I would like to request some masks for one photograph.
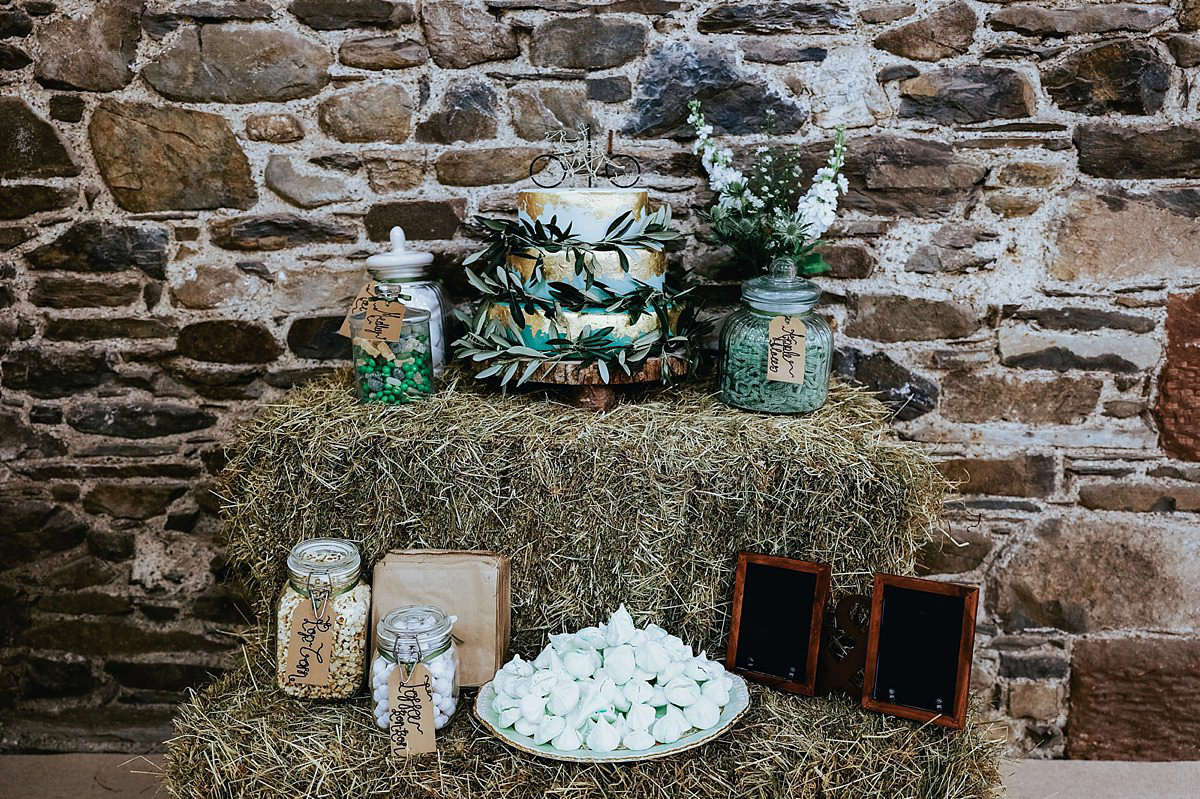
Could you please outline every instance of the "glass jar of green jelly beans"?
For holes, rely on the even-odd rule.
[[[406,404],[432,394],[434,390],[430,326],[430,312],[419,308],[409,307],[405,310],[399,334],[388,336],[396,340],[380,340],[378,336],[366,334],[366,319],[350,319],[352,352],[359,401],[389,404]]]
[[[828,323],[813,311],[822,293],[812,281],[797,277],[794,263],[787,259],[778,259],[772,264],[770,273],[744,282],[742,288],[743,305],[726,320],[720,339],[720,397],[725,403],[746,410],[774,413],[798,413],[814,411],[824,405],[828,394],[833,343],[832,331]]]
[[[440,283],[429,276],[429,269],[434,259],[433,253],[410,248],[401,227],[395,226],[390,230],[391,251],[370,256],[367,260],[368,273],[378,284],[376,292],[382,296],[403,295],[405,304],[410,308],[419,307],[430,312],[430,339],[434,373],[441,374],[446,356],[445,327],[449,306]]]

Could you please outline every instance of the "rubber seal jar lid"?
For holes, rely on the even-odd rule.
[[[779,258],[772,262],[769,274],[745,281],[742,285],[742,298],[752,308],[773,314],[782,315],[802,314],[812,310],[820,299],[822,293],[818,286],[811,281],[797,276],[794,262],[786,258]]]
[[[398,280],[420,278],[426,277],[428,266],[434,261],[433,253],[409,248],[403,229],[399,226],[392,226],[390,233],[391,251],[369,256],[366,264],[373,277],[379,280]]]
[[[324,584],[336,592],[352,586],[358,581],[361,571],[361,556],[355,544],[344,539],[326,538],[316,538],[303,541],[295,545],[290,552],[287,561],[287,567],[291,581],[298,587],[306,588],[313,584]]]
[[[448,614],[440,608],[428,605],[405,605],[392,610],[381,619],[376,628],[377,649],[382,652],[400,661],[411,662],[427,659],[448,647],[452,636],[452,628],[458,617]]]

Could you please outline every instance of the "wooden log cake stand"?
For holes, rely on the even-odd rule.
[[[585,367],[575,362],[549,363],[536,370],[528,382],[536,384],[561,386],[565,389],[568,401],[572,406],[598,411],[610,410],[616,404],[618,387],[662,382],[664,370],[673,378],[680,378],[688,374],[688,363],[682,358],[651,357],[647,359],[627,374],[618,367],[610,367],[608,378],[604,379],[595,363]]]
[[[553,634],[600,622],[623,601],[639,625],[654,621],[715,658],[724,655],[738,551],[757,552],[832,564],[832,597],[869,590],[872,571],[912,575],[915,557],[937,524],[949,487],[923,453],[890,433],[887,412],[871,395],[835,382],[827,406],[807,416],[769,416],[739,412],[717,402],[711,386],[690,384],[663,388],[643,403],[622,402],[604,414],[524,395],[501,396],[459,372],[426,401],[404,406],[359,404],[345,372],[294,390],[240,428],[219,486],[231,569],[246,587],[261,622],[228,673],[181,706],[164,765],[164,786],[174,798],[204,799],[386,796],[417,799],[593,799],[730,799],[863,799],[882,796],[921,799],[985,799],[999,792],[998,752],[975,713],[961,733],[866,711],[848,696],[804,697],[752,685],[750,710],[728,733],[696,750],[656,760],[625,764],[573,764],[545,760],[514,750],[488,734],[471,714],[472,692],[464,692],[452,721],[438,736],[438,753],[401,762],[390,758],[367,694],[343,703],[292,700],[274,686],[273,618],[291,546],[309,537],[338,536],[356,541],[367,567],[394,548],[484,549],[511,557],[512,652],[533,657]]]

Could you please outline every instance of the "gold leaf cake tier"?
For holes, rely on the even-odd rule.
[[[569,228],[572,235],[586,242],[594,243],[607,239],[612,222],[627,213],[636,224],[650,213],[647,190],[606,188],[578,189],[522,189],[518,194],[518,217],[525,223],[555,224],[563,232]],[[611,250],[587,251],[584,256],[591,273],[615,294],[624,294],[637,289],[640,282],[662,290],[667,266],[665,252],[642,247],[624,247],[629,271],[623,268],[618,253]],[[548,252],[538,249],[531,253],[508,255],[508,265],[520,273],[534,296],[549,298],[548,283],[564,282],[583,290],[587,276],[576,273],[575,251]],[[532,283],[533,274],[540,255],[544,280]]]
[[[573,188],[569,189],[542,189],[520,190],[518,194],[518,219],[531,224],[537,220],[547,225],[553,220],[560,229],[566,230],[569,225],[573,234],[585,241],[598,241],[603,239],[612,221],[627,211],[632,212],[633,219],[640,219],[650,212],[647,191],[643,189],[594,188],[588,189]]]
[[[661,291],[667,269],[667,260],[664,252],[646,249],[634,249],[626,252],[628,272],[623,269],[618,254],[613,251],[586,252],[584,258],[595,279],[618,295],[637,289],[640,282]],[[576,274],[575,253],[568,251],[550,252],[538,249],[534,255],[509,254],[507,264],[520,274],[533,295],[549,298],[548,284],[555,282],[568,283],[582,290],[586,283],[586,274]],[[539,255],[542,263],[542,281],[532,282]]]

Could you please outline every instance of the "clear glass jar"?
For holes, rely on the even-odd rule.
[[[345,699],[357,692],[362,685],[365,670],[371,589],[362,579],[360,554],[353,543],[342,539],[318,538],[301,542],[292,549],[287,560],[288,582],[280,598],[277,613],[277,679],[282,690],[292,696],[309,699]],[[319,654],[329,664],[328,677],[323,685],[300,684],[288,668],[290,648],[299,644],[291,637],[296,614],[312,619],[327,617],[331,621],[332,651]]]
[[[443,729],[455,712],[459,693],[459,657],[452,633],[456,618],[433,606],[407,605],[392,610],[381,619],[376,630],[376,652],[371,668],[374,709],[377,725],[384,730],[389,729],[387,682],[400,661],[410,668],[420,661],[426,664],[432,676],[435,729]]]
[[[362,335],[367,318],[351,318],[350,322],[353,365],[354,363],[358,399],[363,402],[390,404],[406,404],[430,395],[434,392],[429,322],[430,314],[419,308],[406,308],[401,332],[396,341],[379,341]]]
[[[746,410],[774,413],[799,413],[815,411],[827,400],[833,349],[832,330],[827,322],[813,311],[821,295],[820,289],[810,281],[796,276],[794,263],[786,259],[779,259],[772,264],[771,274],[746,281],[742,288],[743,306],[728,317],[720,336],[720,398],[727,404]],[[804,365],[803,382],[791,382],[768,376],[772,321],[782,317],[794,329],[804,330]]]
[[[430,276],[428,270],[433,260],[433,254],[409,248],[402,227],[396,226],[391,229],[390,236],[392,249],[388,252],[370,256],[367,260],[368,272],[384,291],[394,291],[405,295],[407,306],[424,309],[430,314],[429,330],[434,374],[441,374],[446,359],[445,326],[450,307],[441,283]]]
[[[381,289],[386,287],[398,290],[408,297],[408,307],[422,309],[431,315],[428,324],[432,366],[434,374],[441,374],[444,368],[446,358],[445,329],[446,310],[449,306],[441,284],[433,279],[408,279],[385,282],[381,279],[379,285]]]

